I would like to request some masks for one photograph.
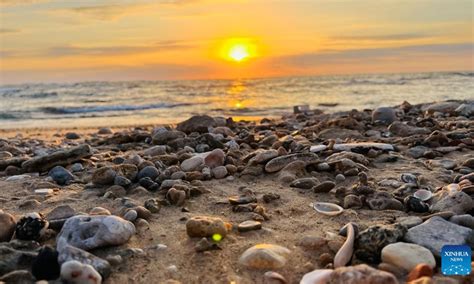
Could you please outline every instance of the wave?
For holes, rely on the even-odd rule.
[[[38,92],[40,93],[26,94],[20,96],[20,97],[36,99],[46,98],[51,97],[58,97],[58,93],[56,92]]]
[[[350,85],[403,85],[407,84],[407,80],[406,79],[394,80],[382,80],[378,81],[372,80],[354,79],[354,78],[345,84]]]
[[[177,103],[173,104],[159,103],[160,104],[138,105],[120,105],[100,106],[78,107],[46,107],[40,108],[41,111],[46,113],[53,114],[72,114],[91,113],[100,112],[121,111],[125,111],[146,110],[151,109],[174,108],[195,105],[191,103]]]
[[[450,74],[458,76],[469,77],[474,77],[474,72],[454,72],[450,73]]]

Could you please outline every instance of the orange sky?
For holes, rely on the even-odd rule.
[[[237,78],[300,75],[457,70],[474,70],[473,0],[444,1],[426,0],[413,1],[369,0],[346,1],[330,0],[231,0],[227,1],[209,0],[106,0],[102,1],[0,0],[0,83],[84,81],[91,80],[190,79]],[[233,45],[242,43],[252,48],[250,56],[241,62],[230,61],[225,54]]]

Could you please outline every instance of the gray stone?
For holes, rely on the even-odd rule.
[[[45,217],[48,220],[53,220],[66,219],[75,215],[75,211],[71,206],[67,205],[61,205],[56,207],[48,213]]]
[[[452,216],[449,220],[449,221],[459,225],[473,229],[474,229],[474,216],[467,214],[463,214],[465,215],[458,215]]]
[[[374,122],[378,121],[382,122],[386,124],[389,124],[393,122],[397,119],[396,114],[394,109],[390,107],[380,107],[372,111],[372,121]]]
[[[217,125],[215,119],[209,116],[205,115],[196,115],[183,122],[179,123],[178,124],[176,129],[180,131],[184,132],[188,134],[193,133],[191,132],[205,133],[209,132],[209,127],[216,127]]]
[[[474,206],[474,202],[471,197],[467,194],[461,191],[450,193],[439,200],[431,207],[431,211],[435,213],[436,212],[449,211],[453,212],[458,215],[463,214],[471,210]]]
[[[79,146],[66,150],[61,150],[51,154],[43,156],[33,158],[22,163],[22,168],[27,172],[41,172],[46,171],[56,166],[65,166],[71,164],[80,160],[80,159],[88,157],[92,155],[92,148],[86,144]]]
[[[87,250],[107,246],[120,245],[127,242],[135,232],[135,226],[130,222],[116,216],[94,216],[80,215],[69,218],[65,223],[57,238],[57,249],[61,252],[66,245],[71,245],[81,249]]]
[[[405,235],[404,240],[413,243],[420,245],[430,250],[435,256],[440,257],[441,250],[444,245],[458,245],[465,244],[469,235],[472,231],[472,229],[457,225],[446,220],[440,217],[433,217],[420,225],[410,228]]]
[[[228,172],[226,167],[224,166],[219,166],[212,169],[212,175],[217,179],[221,179],[227,176]]]
[[[179,138],[183,138],[186,136],[184,132],[178,131],[172,131],[164,130],[166,131],[161,131],[153,135],[152,139],[152,143],[156,145],[164,145],[171,141],[175,140]]]
[[[155,180],[160,174],[160,173],[156,167],[152,166],[148,166],[146,167],[145,167],[138,172],[137,179],[140,180],[141,178],[148,177],[153,180]]]
[[[61,166],[56,166],[49,171],[48,176],[49,176],[59,185],[65,185],[69,183],[70,181],[74,180],[74,177],[71,172],[68,171],[68,170]]]
[[[265,150],[258,152],[255,156],[249,160],[248,164],[252,165],[253,164],[257,164],[264,163],[278,156],[278,151],[274,149],[269,149],[271,150]]]
[[[378,225],[372,226],[363,231],[359,233],[356,239],[355,246],[355,254],[359,259],[373,263],[380,261],[380,254],[382,249],[389,244],[394,243],[402,239],[407,230],[405,227],[399,224],[395,224],[393,225]]]
[[[111,271],[111,266],[109,262],[90,253],[81,249],[68,245],[63,248],[59,254],[58,259],[59,264],[61,265],[66,262],[73,260],[77,261],[83,264],[91,265],[96,270],[105,278],[110,275]]]
[[[159,145],[151,147],[147,149],[142,153],[146,156],[152,156],[150,157],[161,155],[165,155],[166,153],[166,146],[164,145]]]
[[[401,242],[397,242],[386,246],[382,249],[381,256],[382,262],[391,264],[401,268],[406,271],[410,271],[418,265],[423,263],[427,264],[432,268],[436,268],[436,262],[434,257],[432,253],[427,249],[419,245],[415,244]]]
[[[297,154],[293,154],[277,157],[269,161],[265,166],[265,171],[269,172],[270,173],[279,171],[285,167],[287,165],[292,162],[297,161],[301,161],[305,163],[306,164],[315,163],[319,162],[319,159],[317,155],[313,153],[295,153]]]
[[[37,257],[37,252],[25,250],[18,248],[13,247],[11,243],[0,243],[0,275],[2,275],[18,269],[29,269],[33,260]]]
[[[238,227],[237,226],[239,232],[246,232],[254,230],[258,230],[262,228],[262,226],[261,222],[249,220],[250,221],[245,221],[239,224]]]
[[[257,244],[244,252],[239,259],[239,264],[252,269],[267,269],[265,270],[278,269],[284,267],[287,261],[286,257],[290,254],[290,250],[284,247],[276,245],[270,244]]]
[[[183,161],[180,166],[183,171],[185,172],[189,172],[197,170],[198,168],[204,164],[204,159],[200,156],[196,156],[192,157]]]

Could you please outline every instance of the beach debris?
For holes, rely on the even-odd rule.
[[[35,157],[22,163],[21,168],[27,172],[42,172],[47,171],[52,168],[56,166],[66,166],[78,161],[83,158],[86,158],[92,155],[92,150],[90,146],[86,144],[69,149],[58,151],[45,156]]]
[[[418,190],[412,195],[416,198],[420,199],[422,201],[426,201],[430,200],[433,195],[431,191],[425,189],[421,189],[419,190]]]
[[[269,270],[278,269],[284,267],[287,261],[286,257],[292,252],[288,249],[279,245],[269,244],[258,244],[254,246],[249,248],[240,256],[239,260],[239,264],[252,269],[271,269]]]
[[[39,240],[49,226],[49,222],[45,219],[41,213],[33,212],[34,213],[29,213],[20,218],[16,225],[15,232],[15,238],[22,240],[35,240],[35,241]]]
[[[321,202],[314,202],[312,205],[313,208],[319,213],[329,216],[335,216],[340,214],[345,210],[340,206],[338,205],[333,203]]]

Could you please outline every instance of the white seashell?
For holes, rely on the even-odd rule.
[[[332,203],[320,202],[316,202],[313,204],[313,208],[318,212],[325,215],[332,216],[338,215],[342,213],[344,209],[340,206],[336,204]]]
[[[352,257],[353,252],[353,248],[355,240],[355,231],[352,223],[348,223],[348,224],[344,226],[347,226],[347,236],[346,240],[336,254],[334,260],[334,267],[336,268],[344,266],[349,262]]]
[[[302,279],[300,280],[300,284],[326,284],[334,270],[330,269],[318,269],[304,275]]]
[[[415,197],[423,201],[427,201],[427,200],[431,199],[432,195],[432,192],[428,190],[422,189],[418,190],[412,195]]]

